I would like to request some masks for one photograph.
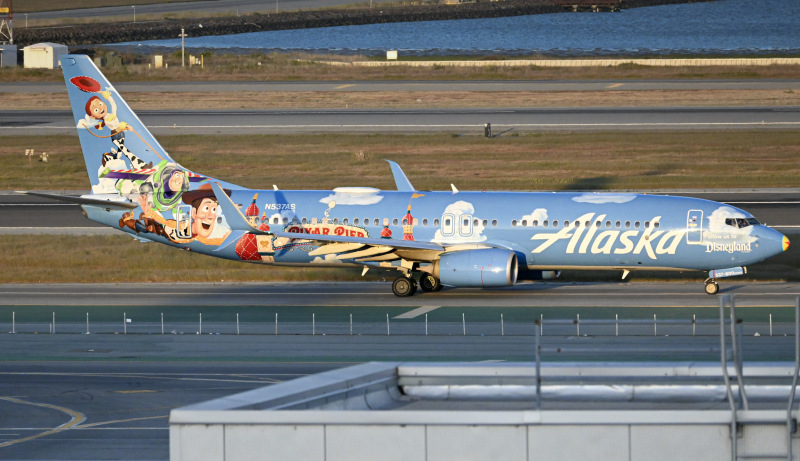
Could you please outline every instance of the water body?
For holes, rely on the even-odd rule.
[[[692,54],[708,55],[773,54],[783,55],[800,53],[800,3],[796,0],[726,0],[707,3],[684,4],[630,9],[615,13],[567,13],[484,19],[398,23],[250,33],[223,36],[191,37],[186,39],[186,47],[202,50],[226,49],[244,51],[305,51],[319,53],[383,55],[387,49],[398,49],[401,55],[480,55],[495,54],[528,56],[533,55],[560,56],[659,55]],[[180,41],[175,39],[120,44],[115,46],[173,50],[180,47]]]

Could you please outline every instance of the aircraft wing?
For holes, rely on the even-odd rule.
[[[438,243],[390,239],[295,233],[276,231],[263,231],[251,225],[231,199],[222,189],[218,183],[212,182],[212,187],[228,223],[232,230],[247,232],[258,235],[272,235],[279,239],[286,239],[286,243],[312,242],[319,243],[321,247],[312,251],[310,256],[336,254],[338,259],[351,259],[357,262],[368,262],[389,261],[402,258],[420,260],[433,260],[446,249]]]

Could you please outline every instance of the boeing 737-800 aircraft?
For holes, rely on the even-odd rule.
[[[780,233],[759,223],[751,214],[728,205],[699,199],[627,193],[551,193],[495,192],[417,191],[397,164],[389,161],[398,190],[386,191],[363,187],[341,187],[328,191],[300,190],[250,190],[187,170],[170,157],[87,56],[64,55],[61,62],[91,185],[90,195],[58,198],[79,203],[88,218],[131,234],[135,238],[228,259],[267,264],[373,268],[398,271],[391,289],[398,296],[413,296],[418,286],[424,291],[436,291],[443,285],[458,287],[501,287],[514,285],[518,280],[555,278],[562,269],[618,270],[625,276],[634,270],[709,270],[704,291],[713,295],[720,289],[715,279],[744,274],[746,267],[789,249],[789,240]]]

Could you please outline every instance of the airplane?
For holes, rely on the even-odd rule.
[[[692,198],[630,193],[548,192],[461,192],[454,186],[445,191],[416,190],[398,164],[388,160],[398,190],[387,191],[368,187],[342,187],[324,190],[252,190],[188,170],[171,158],[87,55],[62,55],[61,64],[91,185],[91,193],[77,197],[43,195],[80,204],[87,218],[123,231],[144,242],[156,242],[217,257],[260,264],[350,267],[396,271],[391,291],[398,296],[412,296],[418,289],[431,293],[445,287],[507,287],[520,281],[556,279],[562,270],[621,270],[623,280],[632,271],[708,271],[704,292],[714,296],[719,290],[717,279],[746,274],[746,267],[789,249],[789,238],[757,221],[749,212],[722,203]]]

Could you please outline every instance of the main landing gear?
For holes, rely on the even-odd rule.
[[[399,297],[406,297],[414,295],[416,292],[418,287],[417,282],[414,278],[404,275],[395,279],[392,284],[392,290],[395,295]],[[429,274],[425,273],[420,276],[419,283],[419,287],[425,292],[433,292],[441,290],[442,286],[439,279]]]
[[[715,280],[710,278],[705,280],[705,290],[706,294],[711,295],[716,295],[719,291],[719,286]]]
[[[424,292],[435,292],[441,290],[442,286],[440,280],[435,277],[431,274],[423,273],[420,277],[419,281],[420,287]]]

